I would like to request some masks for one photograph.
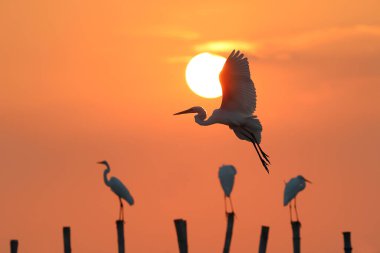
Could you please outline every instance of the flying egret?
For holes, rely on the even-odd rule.
[[[297,221],[299,221],[298,215],[296,202],[296,198],[297,194],[303,190],[306,186],[306,182],[311,183],[311,181],[307,180],[307,179],[300,175],[298,176],[293,178],[288,181],[290,182],[285,183],[284,198],[283,204],[285,206],[289,204],[290,212],[290,218],[292,222],[292,206],[290,202],[294,199],[294,207]]]
[[[107,178],[107,174],[109,173],[111,169],[107,161],[100,161],[102,162],[98,162],[98,164],[104,164],[106,167],[103,174],[104,176],[104,181],[107,186],[119,197],[120,205],[119,216],[119,220],[123,220],[124,222],[124,215],[122,199],[124,199],[128,204],[132,206],[134,204],[134,200],[128,189],[126,187],[119,179],[115,177],[111,177],[110,179]]]
[[[237,171],[234,166],[230,165],[224,165],[220,167],[219,172],[219,179],[225,195],[224,200],[226,214],[227,212],[227,197],[230,201],[230,204],[232,212],[233,213],[234,213],[231,196],[231,193],[233,189],[234,182],[235,176],[237,173]]]
[[[226,125],[233,130],[235,134],[239,139],[248,141],[252,143],[259,157],[262,164],[269,174],[268,165],[270,164],[269,157],[260,147],[262,126],[257,117],[253,113],[256,107],[256,92],[253,81],[251,80],[250,75],[248,59],[239,51],[233,50],[226,61],[220,74],[219,77],[221,83],[223,96],[220,108],[213,111],[212,115],[206,120],[207,116],[206,112],[202,107],[198,106],[173,114],[176,115],[191,113],[196,113],[195,118],[196,123],[202,126],[206,126],[218,123]]]

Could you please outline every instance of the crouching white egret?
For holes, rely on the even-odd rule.
[[[290,212],[290,219],[292,222],[292,204],[290,203],[294,198],[294,207],[297,221],[299,221],[299,219],[297,209],[296,198],[297,194],[303,190],[306,186],[306,182],[310,183],[312,182],[308,180],[301,175],[298,176],[290,179],[289,182],[285,183],[284,198],[283,204],[285,206],[289,204]]]
[[[231,197],[231,193],[233,189],[235,176],[237,173],[237,171],[234,166],[230,165],[224,165],[220,167],[219,172],[219,179],[224,192],[225,198],[224,196],[225,209],[226,213],[228,213],[227,202],[227,198],[229,199],[232,213],[234,213],[234,211]]]

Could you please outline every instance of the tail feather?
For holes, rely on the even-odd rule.
[[[257,144],[260,144],[261,142],[261,138],[262,126],[259,120],[255,117],[251,117],[245,122],[244,127],[245,130],[242,129],[242,127],[231,127],[235,134],[239,139],[244,140],[251,142],[251,139],[247,137],[245,131],[248,131],[255,136],[255,137]]]

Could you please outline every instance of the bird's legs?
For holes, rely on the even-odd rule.
[[[123,204],[121,198],[119,197],[120,204],[119,215],[119,220],[120,220],[124,221],[124,217]]]
[[[296,197],[294,199],[294,207],[296,215],[296,220],[299,221],[298,213],[297,210]]]
[[[262,157],[259,152],[257,146],[256,148],[256,144],[257,143],[253,142],[254,147],[256,151],[259,156],[260,159],[263,165],[267,172],[268,174],[269,172],[269,170],[267,166],[269,165]]]
[[[290,217],[290,221],[292,222],[293,221],[292,216],[292,205],[293,204],[289,203]]]
[[[254,134],[249,131],[245,128],[243,127],[244,130],[249,133],[250,136],[252,137],[251,142],[255,142],[254,143],[254,145],[256,144],[258,148],[259,149],[262,156],[266,161],[267,162],[270,164],[269,157],[261,148],[261,147],[258,142]],[[252,140],[253,138],[253,141]]]
[[[224,196],[224,201],[225,211],[226,215],[228,213],[227,208],[227,196]]]
[[[266,167],[269,165],[262,157],[257,147],[255,146],[258,145],[256,140],[254,136],[254,135],[244,128],[241,128],[246,132],[248,132],[251,137],[249,136],[243,132],[240,133],[247,138],[252,142],[255,149],[260,159],[260,160],[262,163],[267,172],[269,173],[269,169]],[[264,152],[265,156],[264,157],[267,161],[266,155]],[[251,138],[252,137],[254,138]]]
[[[231,197],[229,197],[231,209],[232,213],[234,213],[234,210]]]
[[[232,214],[233,212],[234,214],[234,210],[231,197],[229,197],[225,195],[224,199],[225,211],[226,215],[228,214],[227,199],[228,197],[230,204]]]
[[[253,134],[249,132],[254,140],[260,151],[265,160],[270,164],[269,157],[261,148],[261,147],[258,143],[254,135],[255,134]]]

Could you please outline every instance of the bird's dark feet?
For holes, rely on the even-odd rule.
[[[261,161],[263,166],[269,175],[269,170],[267,166],[269,165],[266,161],[260,158]]]
[[[268,164],[270,164],[269,157],[269,155],[265,154],[265,152],[261,149],[259,144],[256,145],[259,147],[260,152],[262,156]]]
[[[263,157],[266,161],[266,163],[267,161],[270,165],[269,156],[261,150],[261,147],[260,149],[261,153]]]
[[[269,160],[269,155],[266,154],[262,149],[260,145],[257,141],[257,139],[256,139],[254,134],[249,132],[251,135],[254,141],[257,145],[260,152],[262,156],[266,161],[268,164],[266,165],[271,164]]]
[[[263,159],[261,154],[259,153],[261,153],[256,146],[257,145],[258,147],[258,144],[257,143],[253,143],[254,146],[261,162],[263,166],[269,175],[269,171],[268,166],[270,163],[267,159],[268,158],[263,157],[265,158]]]

